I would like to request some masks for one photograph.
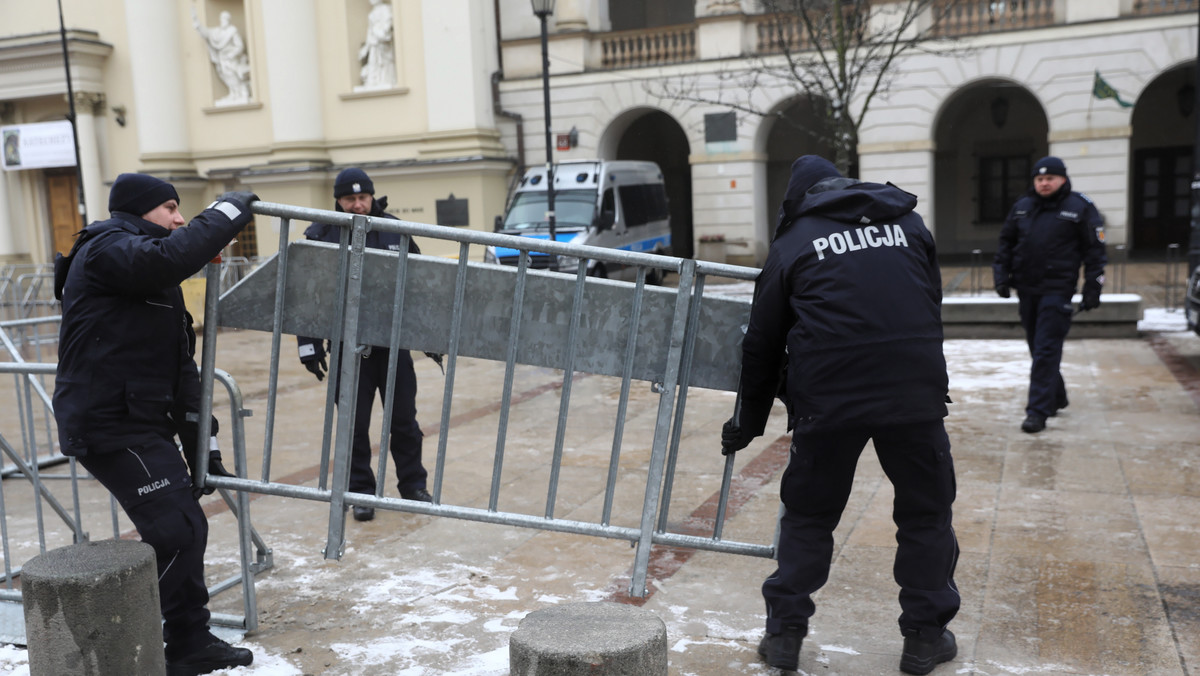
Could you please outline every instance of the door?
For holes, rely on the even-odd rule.
[[[78,209],[79,202],[77,177],[73,169],[69,171],[45,171],[48,197],[53,251],[67,254],[73,245],[76,233],[80,231],[84,225]]]
[[[1141,149],[1136,152],[1133,191],[1133,249],[1144,254],[1165,255],[1168,244],[1180,244],[1185,250],[1188,245],[1190,222],[1190,185],[1192,169],[1192,151],[1187,147]]]

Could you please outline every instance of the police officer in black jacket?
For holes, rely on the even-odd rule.
[[[1018,292],[1020,317],[1032,358],[1031,373],[1025,419],[1021,425],[1023,432],[1036,433],[1045,429],[1047,420],[1069,404],[1060,368],[1063,344],[1070,328],[1073,312],[1071,300],[1076,289],[1081,263],[1084,267],[1084,280],[1080,310],[1087,311],[1099,307],[1106,259],[1102,218],[1092,202],[1085,195],[1072,191],[1065,165],[1059,157],[1047,156],[1038,161],[1033,168],[1033,187],[1013,207],[1002,229],[993,265],[995,290],[1001,297],[1008,298],[1013,288]]]
[[[762,585],[767,611],[766,632],[758,651],[771,667],[795,670],[814,605],[811,596],[827,581],[833,549],[832,535],[850,494],[857,460],[867,442],[872,440],[881,464],[895,488],[894,519],[898,528],[894,575],[900,587],[900,629],[904,639],[900,668],[907,673],[924,674],[956,655],[955,637],[947,628],[961,602],[953,578],[959,550],[951,523],[956,486],[946,427],[948,378],[942,349],[941,284],[933,239],[914,209],[917,198],[895,187],[843,178],[831,163],[817,156],[796,159],[781,211],[779,227],[756,285],[749,326],[744,339],[738,410],[722,431],[723,454],[735,452],[763,433],[775,394],[782,391],[793,436],[789,462],[781,481],[782,515],[776,570]]]
[[[390,450],[395,466],[399,491],[403,499],[431,502],[432,498],[426,487],[427,473],[421,461],[423,434],[416,419],[417,381],[410,352],[402,349],[398,355],[390,429]],[[356,409],[353,433],[349,488],[351,492],[375,494],[377,486],[371,463],[370,421],[376,391],[382,401],[386,394],[389,349],[369,346],[363,350],[360,362]],[[387,197],[375,198],[373,182],[360,168],[346,168],[336,176],[334,190],[337,211],[391,219],[396,218],[386,212]],[[325,342],[318,338],[298,337],[299,359],[321,381],[328,370]],[[403,235],[372,230],[367,235],[365,247],[399,251]],[[314,223],[304,232],[307,239],[338,244],[340,238],[340,228],[328,224]],[[357,521],[368,521],[374,518],[374,508],[356,505],[352,513]],[[419,246],[409,237],[408,252],[420,254]],[[440,355],[428,355],[440,363]]]
[[[185,226],[174,186],[145,174],[121,174],[112,185],[109,200],[110,219],[90,224],[80,232],[69,256],[55,260],[56,294],[62,303],[58,367],[53,401],[62,453],[74,457],[115,496],[141,536],[156,552],[168,676],[188,676],[252,663],[252,651],[232,647],[209,632],[208,594],[202,566],[209,526],[196,498],[213,490],[194,486],[198,426],[195,421],[200,407],[200,381],[194,358],[195,336],[179,285],[215,257],[252,218],[248,205],[259,198],[250,192],[226,193]],[[214,446],[208,456],[207,473],[229,477]],[[182,458],[175,437],[190,451]]]

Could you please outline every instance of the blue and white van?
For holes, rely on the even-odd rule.
[[[584,160],[558,163],[554,168],[555,229],[556,241],[664,255],[671,254],[671,236],[668,203],[661,170],[654,162]],[[497,232],[545,239],[549,238],[546,167],[530,168],[519,181],[503,218],[497,218]],[[634,270],[615,269],[611,264],[590,259],[587,274],[598,277],[633,278]],[[519,250],[488,247],[484,257],[487,262],[517,265]],[[549,255],[531,251],[530,267],[545,269],[552,267]],[[557,270],[571,273],[578,272],[578,259],[558,256]],[[653,284],[661,281],[659,270],[649,270],[647,279]]]

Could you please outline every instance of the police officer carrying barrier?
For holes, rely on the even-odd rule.
[[[208,594],[202,568],[209,526],[197,498],[213,489],[195,486],[200,382],[194,358],[195,336],[179,285],[213,259],[253,217],[248,207],[258,196],[247,192],[227,192],[184,227],[177,191],[171,184],[145,174],[122,174],[114,181],[109,198],[110,219],[90,224],[81,231],[68,257],[58,256],[55,265],[55,291],[62,304],[58,367],[53,402],[62,453],[73,457],[115,496],[143,539],[156,554],[168,676],[187,676],[251,664],[252,651],[232,647],[209,632]],[[206,470],[210,475],[231,476],[223,467],[219,451],[211,443]],[[186,450],[182,458],[174,439],[177,435]]]
[[[995,289],[1000,297],[1009,298],[1013,288],[1018,292],[1020,318],[1032,358],[1032,363],[1025,419],[1020,426],[1025,433],[1037,433],[1045,429],[1047,419],[1068,406],[1069,401],[1060,368],[1064,341],[1069,331],[1074,313],[1071,302],[1076,289],[1081,263],[1084,267],[1084,280],[1080,310],[1088,311],[1099,307],[1106,259],[1102,218],[1090,199],[1072,189],[1063,160],[1049,155],[1038,161],[1033,168],[1033,185],[1027,194],[1016,202],[1003,225],[993,265]]]
[[[956,485],[949,441],[942,419],[947,415],[948,376],[942,349],[941,278],[932,237],[914,210],[916,198],[894,186],[844,179],[831,163],[815,155],[796,159],[781,211],[778,230],[756,284],[749,325],[744,341],[738,408],[722,430],[724,455],[745,448],[753,438],[762,435],[777,392],[787,405],[788,429],[794,431],[789,462],[780,482],[784,513],[781,517],[776,571],[761,586],[767,610],[766,633],[757,651],[772,668],[797,670],[801,645],[815,608],[811,596],[827,581],[833,550],[833,533],[848,500],[858,458],[869,440],[895,489],[894,518],[898,529],[894,576],[900,587],[901,671],[923,675],[956,656],[955,636],[946,628],[959,609],[960,599],[953,577],[959,552],[951,521]]]
[[[409,350],[402,350],[398,353],[390,427],[390,450],[395,466],[400,496],[405,499],[429,502],[433,499],[426,487],[427,473],[421,461],[423,434],[416,419],[417,380]],[[370,422],[376,391],[382,402],[386,392],[389,352],[387,348],[366,346],[360,359],[356,409],[353,432],[349,488],[351,492],[375,494],[377,485],[371,462]],[[337,175],[334,186],[335,207],[336,211],[392,219],[396,218],[386,212],[387,197],[375,198],[373,182],[360,168],[346,168]],[[328,371],[326,343],[318,338],[298,337],[299,358],[306,368],[322,381]],[[400,251],[402,234],[371,230],[367,234],[365,247],[395,251]],[[309,240],[338,243],[340,239],[340,228],[328,224],[314,223],[304,233]],[[371,521],[375,515],[373,507],[354,506],[353,515],[357,521]],[[419,246],[409,237],[408,253],[420,254]],[[442,356],[427,352],[440,366]]]

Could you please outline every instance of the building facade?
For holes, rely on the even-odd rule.
[[[62,0],[79,148],[79,172],[73,167],[8,168],[0,174],[0,262],[49,263],[78,229],[78,180],[88,220],[106,217],[107,186],[122,171],[146,171],[175,182],[189,213],[227,189],[251,189],[267,201],[330,208],[333,176],[348,165],[366,168],[394,215],[411,220],[490,230],[520,169],[546,161],[540,22],[524,0]],[[1065,159],[1075,187],[1093,199],[1106,219],[1109,242],[1145,256],[1161,256],[1171,243],[1186,246],[1196,121],[1197,0],[958,0],[954,13],[938,23],[925,16],[912,30],[931,39],[890,65],[890,85],[873,99],[858,129],[853,171],[865,180],[890,181],[915,194],[944,255],[991,252],[1008,206],[1027,187],[1029,166],[1043,154]],[[803,38],[787,18],[765,11],[761,0],[558,0],[548,22],[553,158],[650,159],[663,168],[670,200],[676,254],[755,265],[764,259],[792,159],[804,153],[831,154],[830,146],[781,119],[787,117],[818,128],[824,119],[793,83],[753,77],[779,64],[781,50],[804,51]],[[70,111],[56,3],[0,0],[0,128],[64,120]],[[278,224],[261,217],[230,254],[262,257],[278,250]],[[873,20],[882,22],[914,0],[875,0]],[[1118,98],[1095,97],[1099,78]],[[422,243],[431,254],[456,255],[455,250]]]
[[[75,109],[83,200],[88,220],[107,218],[107,188],[120,172],[144,171],[174,182],[180,192],[184,213],[195,213],[225,189],[249,189],[269,201],[332,209],[332,179],[342,167],[361,166],[373,176],[377,195],[388,195],[390,213],[412,220],[483,229],[501,212],[514,163],[495,123],[492,80],[499,57],[492,4],[467,0],[61,0]],[[0,125],[7,129],[68,118],[69,108],[57,3],[0,0]],[[75,167],[16,168],[0,172],[0,262],[44,263],[68,248],[80,225]],[[263,256],[278,250],[278,223],[261,217],[240,236],[233,255]]]
[[[1046,153],[1064,158],[1075,188],[1092,198],[1106,219],[1108,242],[1145,256],[1161,256],[1173,242],[1187,248],[1192,152],[1196,131],[1197,0],[963,0],[939,23],[926,16],[911,29],[931,39],[892,64],[891,85],[873,100],[858,131],[857,172],[863,180],[890,181],[914,194],[943,254],[991,253],[1009,206],[1028,187],[1029,166]],[[560,158],[649,159],[662,165],[671,191],[677,251],[749,264],[762,264],[792,159],[804,153],[829,154],[829,148],[779,121],[778,112],[810,105],[789,83],[757,77],[779,63],[780,41],[797,32],[779,32],[780,17],[764,13],[759,0],[666,0],[657,4],[622,0],[559,0],[552,18],[549,41],[554,136],[575,130],[579,144],[555,155]],[[500,104],[524,118],[527,153],[541,159],[541,111],[539,27],[525,0],[500,0],[504,76]],[[877,0],[872,9],[882,22],[916,0]],[[1119,98],[1095,98],[1098,78],[1114,90]],[[501,122],[506,147],[516,147],[514,126]]]

